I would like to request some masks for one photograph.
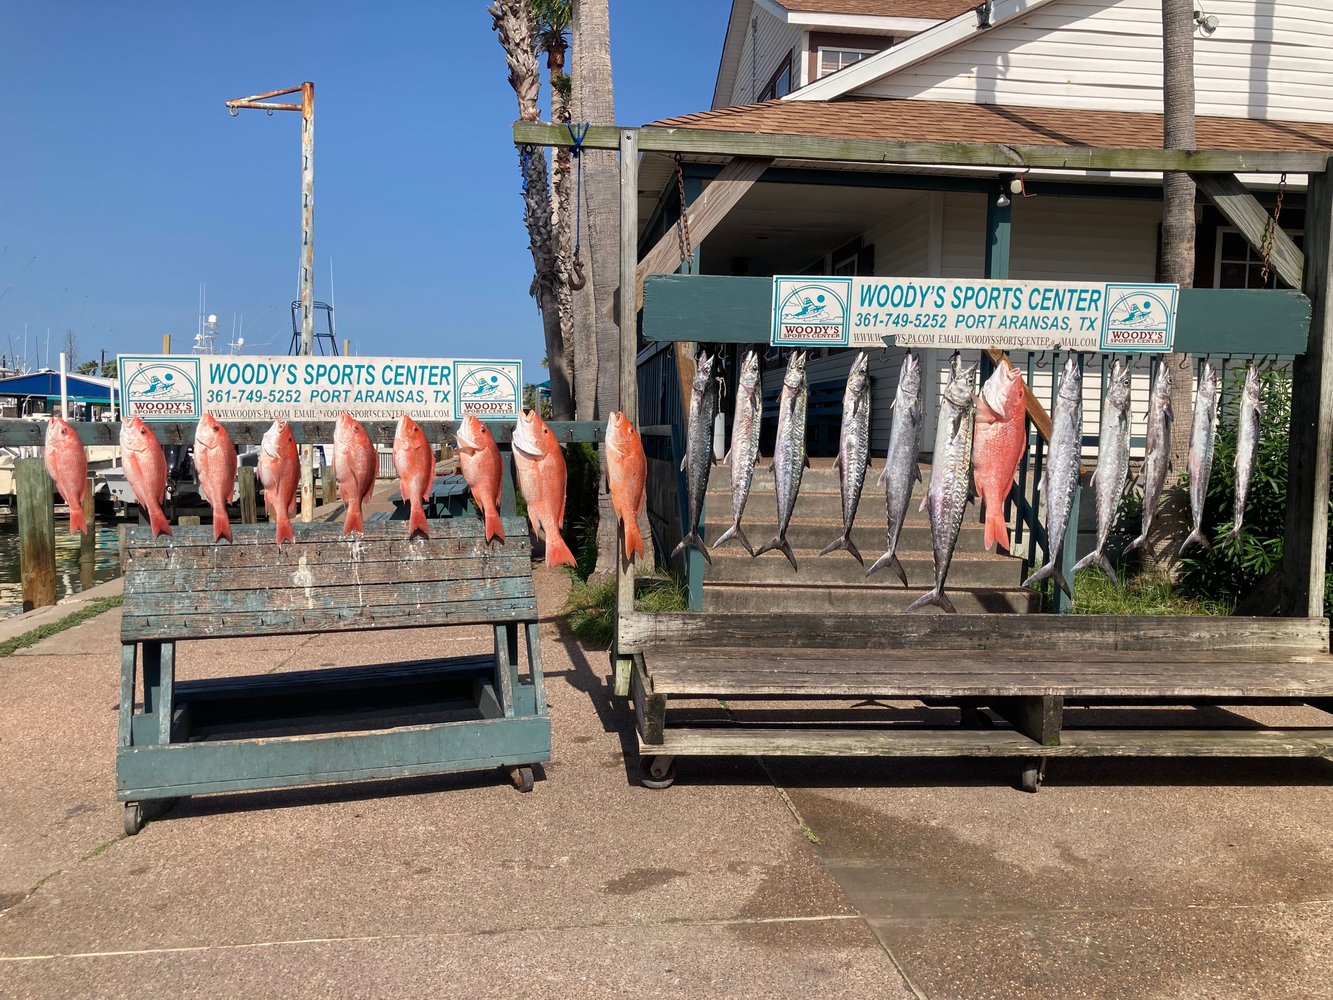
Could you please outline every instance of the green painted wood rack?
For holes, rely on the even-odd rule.
[[[551,734],[544,687],[527,524],[510,515],[504,545],[485,543],[481,521],[468,517],[430,521],[431,538],[408,539],[401,521],[369,523],[363,539],[343,539],[338,524],[295,524],[296,544],[277,547],[271,525],[233,525],[234,543],[214,544],[210,527],[176,527],[174,535],[152,539],[146,528],[131,528],[127,540],[116,794],[126,805],[125,830],[132,835],[142,827],[147,802],[191,795],[501,768],[521,791],[532,789],[533,766],[550,759]],[[176,681],[176,645],[182,641],[482,624],[493,628],[493,652],[383,665]],[[524,639],[526,678],[520,676],[520,631]]]

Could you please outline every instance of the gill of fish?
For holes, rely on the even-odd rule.
[[[921,478],[919,461],[924,420],[924,405],[921,393],[920,364],[910,350],[904,358],[892,409],[893,418],[885,464],[877,481],[884,487],[887,514],[886,551],[869,569],[867,577],[886,565],[893,565],[904,585],[908,585],[905,573],[896,555],[896,549],[916,481]]]
[[[971,488],[971,461],[975,403],[973,392],[976,368],[951,362],[951,378],[942,397],[938,422],[930,483],[925,500],[930,523],[935,572],[935,587],[905,609],[911,611],[928,604],[936,604],[951,613],[955,610],[943,591]]]
[[[1235,484],[1232,538],[1238,539],[1243,521],[1250,483],[1255,462],[1259,437],[1260,421],[1264,411],[1260,393],[1260,387],[1257,367],[1252,362],[1247,369],[1238,417],[1237,440],[1235,462]]]
[[[843,534],[819,554],[824,555],[841,548],[847,549],[860,562],[864,561],[850,537],[869,462],[870,400],[868,368],[869,355],[862,351],[853,362],[845,391],[839,449],[836,465],[839,471],[843,524]]]
[[[1161,362],[1152,390],[1146,429],[1146,451],[1143,473],[1144,478],[1143,509],[1140,535],[1129,543],[1124,550],[1126,554],[1145,545],[1165,483],[1170,463],[1170,439],[1174,416],[1171,404],[1172,378],[1169,366]]]
[[[1060,559],[1079,479],[1082,435],[1082,372],[1076,356],[1070,355],[1066,360],[1058,388],[1056,405],[1052,414],[1052,430],[1044,479],[1044,489],[1047,507],[1047,563],[1022,583],[1023,587],[1051,577],[1071,597],[1072,591],[1060,570]]]

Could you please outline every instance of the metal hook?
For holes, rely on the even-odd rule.
[[[230,106],[227,110],[232,118],[238,117],[239,113],[239,109]]]
[[[1042,370],[1046,369],[1049,365],[1049,363],[1046,359],[1049,352],[1043,349],[1039,354],[1034,364],[1037,369]]]
[[[571,290],[576,292],[582,290],[586,285],[586,279],[584,271],[584,265],[582,261],[576,258],[572,263],[573,277],[566,279],[566,284]]]

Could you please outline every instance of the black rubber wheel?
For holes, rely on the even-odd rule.
[[[1039,791],[1044,777],[1046,758],[1030,758],[1024,764],[1020,780],[1020,788],[1026,792],[1035,793]]]
[[[664,767],[659,765],[660,757],[656,756],[640,756],[640,783],[647,788],[657,790],[667,789],[674,784],[675,776],[675,763],[674,758],[668,758]]]
[[[518,791],[524,793],[532,791],[534,784],[534,774],[532,766],[523,766],[511,770],[511,779]]]
[[[144,827],[144,811],[140,802],[125,802],[124,807],[123,825],[126,836],[134,836]]]

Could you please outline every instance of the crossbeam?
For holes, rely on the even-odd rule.
[[[988,167],[1014,169],[1033,168],[1125,171],[1155,173],[1167,170],[1181,170],[1193,173],[1321,173],[1329,166],[1329,152],[1198,150],[1166,150],[1158,148],[1097,147],[857,139],[647,126],[637,129],[609,126],[591,126],[581,145],[588,149],[619,149],[622,132],[637,132],[639,151],[817,161]],[[517,121],[512,128],[516,144],[568,147],[574,142],[563,124]]]
[[[1238,178],[1222,174],[1201,174],[1193,177],[1199,189],[1230,223],[1236,227],[1256,253],[1262,255],[1264,240],[1271,218],[1267,210]],[[1303,253],[1280,226],[1275,224],[1272,228],[1271,265],[1280,278],[1292,288],[1301,288],[1305,259]]]

